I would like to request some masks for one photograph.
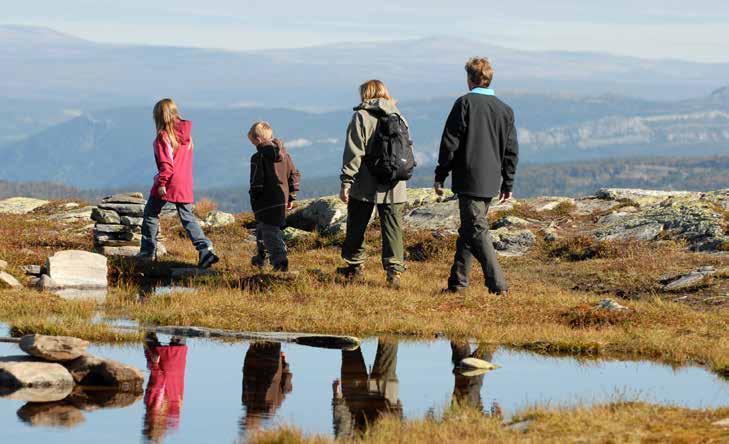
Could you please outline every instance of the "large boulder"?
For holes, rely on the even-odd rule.
[[[217,210],[213,210],[207,215],[203,221],[201,221],[201,225],[206,228],[214,228],[226,226],[235,223],[235,218],[232,214]]]
[[[48,258],[45,267],[50,277],[56,285],[60,287],[81,288],[104,288],[108,286],[107,273],[107,258],[99,254],[76,250],[68,250],[59,252]]]
[[[347,210],[347,206],[337,196],[328,196],[320,198],[300,201],[297,206],[287,218],[287,225],[296,228],[307,231],[318,230],[325,233],[328,233],[341,231],[342,224],[346,222]]]
[[[101,358],[86,354],[76,359],[65,363],[66,367],[76,382],[81,385],[87,386],[104,387],[112,387],[121,391],[134,392],[141,392],[144,380],[144,375],[140,370],[116,361]]]
[[[68,370],[58,363],[42,362],[34,358],[26,356],[12,356],[8,357],[0,358],[0,387],[10,388],[31,387],[73,386],[74,380]]]
[[[637,203],[641,205],[648,205],[661,202],[673,197],[698,197],[700,193],[684,191],[673,191],[651,190],[638,189],[618,188],[602,188],[595,194],[598,199],[613,201],[629,201]]]
[[[530,250],[536,244],[536,237],[532,232],[527,229],[514,230],[504,227],[490,232],[491,234],[494,247],[499,255],[508,256],[521,256]]]
[[[19,345],[21,349],[29,355],[49,361],[58,362],[73,360],[81,356],[89,346],[89,342],[78,338],[62,336],[50,336],[31,334],[22,337]]]
[[[0,214],[26,214],[49,203],[49,201],[38,199],[23,197],[15,197],[1,200],[0,201]]]
[[[433,188],[407,188],[407,201],[406,206],[409,208],[415,208],[427,204],[438,202],[442,202],[451,199],[453,196],[453,192],[449,189],[444,189],[444,196],[438,196]]]
[[[458,201],[453,199],[447,201],[428,204],[423,205],[412,210],[405,215],[403,219],[403,223],[406,228],[420,230],[440,230],[455,233],[460,225]]]

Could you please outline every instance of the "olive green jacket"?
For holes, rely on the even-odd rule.
[[[389,114],[397,114],[403,117],[393,101],[384,99],[374,99],[365,101],[353,109],[355,112],[348,127],[340,179],[343,187],[349,187],[349,194],[351,198],[368,202],[380,203],[403,203],[407,201],[406,182],[401,181],[391,188],[386,185],[379,184],[376,179],[369,172],[366,165],[363,161],[365,155],[370,149],[370,145],[378,120],[367,110],[379,110]]]

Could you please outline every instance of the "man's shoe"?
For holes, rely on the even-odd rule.
[[[360,281],[364,280],[364,269],[363,265],[349,265],[345,267],[341,267],[337,268],[336,273],[342,276],[346,279],[348,283],[352,283],[356,281]]]
[[[219,257],[214,253],[213,249],[208,249],[201,252],[199,256],[198,268],[206,269],[209,268],[216,263],[219,262]]]
[[[387,273],[387,277],[386,279],[388,287],[392,288],[393,289],[398,289],[400,288],[401,280],[401,274],[399,271],[389,270]]]

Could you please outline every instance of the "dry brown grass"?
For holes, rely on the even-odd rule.
[[[210,213],[218,209],[218,205],[213,199],[203,198],[195,203],[193,213],[199,218],[203,219]]]
[[[699,410],[661,406],[642,403],[618,402],[599,406],[566,409],[558,408],[533,408],[523,412],[512,422],[524,421],[525,431],[513,429],[499,419],[485,415],[477,410],[458,407],[448,409],[441,418],[431,418],[409,421],[391,417],[385,417],[362,435],[338,440],[335,442],[368,444],[403,443],[554,443],[575,442],[608,443],[622,442],[671,443],[726,442],[729,438],[729,429],[712,424],[729,416],[729,409]],[[259,432],[250,437],[251,444],[286,443],[297,444],[332,443],[335,439],[318,435],[308,436],[289,426],[283,426],[272,430]]]

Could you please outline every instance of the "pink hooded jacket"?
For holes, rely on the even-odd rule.
[[[184,120],[178,120],[175,125],[175,133],[178,143],[178,147],[174,154],[168,138],[165,132],[158,135],[153,144],[155,157],[158,173],[154,179],[154,183],[150,192],[152,197],[175,203],[194,203],[193,184],[193,145],[191,137],[192,121]],[[160,196],[158,190],[159,186],[164,186],[167,192],[164,197]]]

